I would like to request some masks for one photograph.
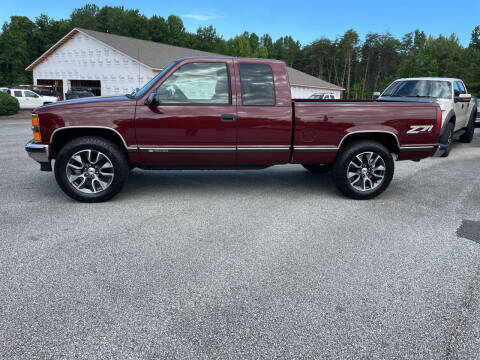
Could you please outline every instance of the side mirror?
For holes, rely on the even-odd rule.
[[[145,101],[145,105],[150,106],[158,106],[159,104],[159,100],[158,102],[156,94],[157,93],[153,92],[149,94],[149,95]]]
[[[460,95],[455,97],[454,100],[454,102],[459,102],[466,103],[470,102],[471,98],[472,98],[471,94],[460,94]]]
[[[374,92],[372,96],[372,99],[375,100],[379,97],[380,97],[381,93],[379,92]]]
[[[39,95],[35,94],[35,98],[39,98]]]

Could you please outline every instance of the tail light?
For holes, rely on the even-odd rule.
[[[40,142],[42,141],[41,137],[40,128],[39,119],[38,115],[34,114],[32,114],[32,128],[34,140],[36,142]]]
[[[436,131],[436,135],[439,136],[441,131],[442,125],[442,111],[440,107],[441,106],[437,106],[437,112]]]

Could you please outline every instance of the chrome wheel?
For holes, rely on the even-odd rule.
[[[383,183],[386,171],[385,161],[380,155],[373,152],[363,152],[353,157],[347,168],[347,177],[350,184],[353,188],[359,191],[369,191],[375,189]]]
[[[66,176],[71,185],[77,190],[83,193],[99,193],[110,187],[114,177],[114,168],[110,159],[103,153],[99,151],[90,149],[86,149],[78,152],[71,156],[66,167]]]

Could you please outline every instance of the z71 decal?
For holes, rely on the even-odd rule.
[[[423,132],[428,132],[432,131],[433,127],[433,125],[412,125],[409,131],[407,131],[407,134],[417,134]]]

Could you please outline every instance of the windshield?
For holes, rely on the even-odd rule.
[[[178,62],[174,61],[167,67],[157,75],[148,82],[140,89],[138,91],[134,90],[130,95],[132,97],[138,98],[142,96],[149,90],[152,85],[166,73]]]
[[[398,97],[420,97],[443,98],[451,98],[452,96],[451,84],[449,81],[433,80],[408,80],[404,81],[396,81],[389,86],[381,96]]]

